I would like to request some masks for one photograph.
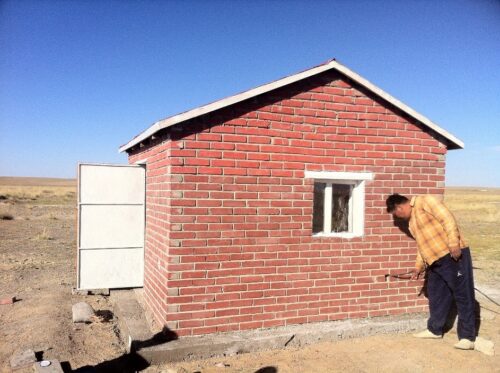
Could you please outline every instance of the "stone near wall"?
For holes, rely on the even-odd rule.
[[[494,356],[494,342],[488,340],[481,337],[477,337],[475,341],[475,345],[474,349],[483,353],[489,356]]]
[[[88,323],[92,321],[92,317],[95,314],[93,308],[87,303],[85,302],[81,302],[76,304],[72,306],[73,318],[73,322],[76,323]]]
[[[16,370],[19,369],[29,366],[36,362],[36,357],[34,351],[30,349],[28,349],[23,351],[17,352],[13,354],[10,360],[10,365],[12,370]]]
[[[13,304],[16,300],[17,299],[13,296],[5,296],[0,298],[0,305],[8,305]]]

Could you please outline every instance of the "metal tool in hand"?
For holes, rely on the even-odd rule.
[[[385,282],[390,277],[407,280],[411,279],[412,274],[411,270],[410,272],[401,273],[397,274],[391,274],[389,273],[384,275],[385,277]]]

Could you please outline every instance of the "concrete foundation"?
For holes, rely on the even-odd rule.
[[[219,356],[229,356],[237,354],[290,347],[299,347],[322,341],[331,341],[378,334],[402,333],[426,328],[426,314],[415,314],[396,317],[379,317],[370,319],[352,320],[347,320],[288,326],[269,329],[184,337],[161,344],[161,337],[156,342],[146,320],[144,311],[137,300],[135,292],[130,290],[112,291],[111,296],[119,322],[122,338],[129,348],[145,360],[151,364],[201,359]]]

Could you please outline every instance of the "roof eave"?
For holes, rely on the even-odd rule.
[[[437,133],[443,136],[449,142],[448,149],[459,149],[464,148],[464,143],[459,139],[433,122],[429,119],[394,97],[382,90],[366,79],[336,61],[337,69],[340,72],[374,93],[378,96],[404,112],[427,126]]]
[[[253,97],[296,82],[328,70],[333,69],[330,65],[331,61],[327,63],[302,72],[252,89],[217,101],[167,118],[159,121],[145,131],[141,133],[126,144],[119,147],[119,152],[125,151],[143,141],[153,134],[151,131],[156,126],[155,132],[168,127],[199,116],[240,102]]]
[[[427,126],[431,129],[445,138],[448,142],[447,147],[449,150],[454,149],[460,149],[464,148],[464,143],[456,137],[439,126],[407,105],[398,100],[359,75],[335,60],[331,60],[326,63],[304,71],[252,89],[185,112],[173,116],[159,121],[155,123],[150,127],[119,148],[119,152],[126,151],[163,129],[188,120],[243,101],[256,96],[310,77],[329,70],[334,69],[374,93],[378,96]]]

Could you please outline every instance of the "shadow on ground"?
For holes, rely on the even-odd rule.
[[[73,372],[80,373],[111,373],[115,372],[120,373],[134,373],[146,369],[150,364],[145,360],[134,352],[130,352],[122,355],[114,359],[102,362],[94,366],[87,365],[72,371],[70,364],[68,362],[64,362],[62,366],[65,373]],[[143,348],[149,347],[165,343],[178,339],[178,335],[176,333],[165,327],[162,331],[156,334],[150,339],[143,341],[138,341],[134,343],[134,349],[139,350]],[[264,373],[272,373],[272,371],[266,372]]]
[[[269,366],[261,368],[254,372],[255,373],[276,373],[278,372],[277,368],[276,368],[272,366]]]

